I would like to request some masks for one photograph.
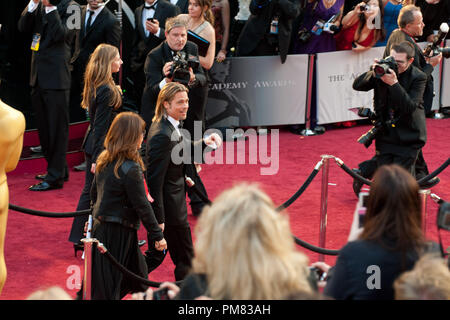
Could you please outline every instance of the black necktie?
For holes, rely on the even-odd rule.
[[[90,30],[89,29],[91,26],[92,16],[94,15],[94,11],[88,10],[88,14],[89,14],[86,26],[86,30]]]

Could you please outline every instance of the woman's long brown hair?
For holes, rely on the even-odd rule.
[[[392,240],[395,245],[390,249],[403,252],[405,255],[407,251],[414,250],[420,250],[425,241],[422,231],[421,203],[419,195],[419,187],[415,178],[404,169],[397,165],[390,165],[380,167],[375,174],[370,190],[364,226],[364,230],[359,239],[374,241],[384,245],[386,244],[386,240]]]
[[[100,172],[110,163],[117,161],[114,168],[114,174],[119,179],[118,170],[125,160],[131,160],[139,164],[142,170],[145,171],[144,165],[138,149],[138,143],[141,141],[142,135],[145,129],[145,121],[138,115],[132,112],[122,112],[114,119],[107,133],[104,143],[105,150],[100,154],[97,160],[96,171]]]
[[[115,58],[119,53],[118,49],[112,45],[104,44],[100,44],[91,55],[85,71],[84,80],[84,88],[82,96],[82,102],[81,104],[82,108],[89,110],[90,105],[94,100],[96,96],[96,90],[103,85],[107,85],[110,89],[112,93],[109,105],[115,109],[119,108],[122,103],[122,98],[121,93],[115,84],[112,74],[111,65]]]

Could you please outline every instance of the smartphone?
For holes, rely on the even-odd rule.
[[[149,21],[153,23],[155,23],[155,19],[153,18],[147,18],[147,21]]]
[[[362,192],[360,192],[359,197],[358,208],[359,228],[362,228],[364,224],[364,219],[366,211],[368,201],[369,193],[364,191]]]

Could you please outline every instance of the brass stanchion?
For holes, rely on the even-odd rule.
[[[422,228],[423,234],[425,237],[426,233],[426,229],[427,213],[427,199],[431,192],[429,189],[422,189],[418,191],[421,199],[421,203],[422,223]]]
[[[329,164],[329,160],[335,157],[331,155],[322,155],[322,176],[321,197],[320,214],[319,237],[319,247],[325,248],[326,238],[327,215],[328,195],[328,186]],[[319,253],[319,261],[324,261],[324,255]]]
[[[84,268],[83,289],[83,295],[82,299],[85,300],[91,300],[91,291],[92,269],[92,253],[93,243],[98,241],[96,239],[92,238],[85,238],[80,240],[84,243],[84,260],[85,264]]]

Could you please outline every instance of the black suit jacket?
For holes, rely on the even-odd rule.
[[[71,61],[74,64],[79,68],[83,74],[91,54],[99,44],[104,43],[119,47],[121,38],[121,33],[120,24],[117,18],[111,12],[108,8],[104,7],[95,19],[90,28],[86,32],[85,23],[87,7],[83,5],[82,9],[81,20],[81,28],[77,36],[75,53]]]
[[[75,28],[69,29],[70,24],[66,23],[70,16],[67,10],[67,6],[79,6],[76,2],[69,0],[62,0],[55,10],[46,15],[44,6],[40,2],[36,9],[31,13],[28,12],[28,5],[23,11],[18,23],[18,28],[21,32],[38,33],[41,35],[39,50],[32,52],[30,80],[30,86],[34,87],[38,85],[43,89],[58,90],[66,90],[70,89],[71,78],[70,71],[71,47],[77,32]]]
[[[160,27],[160,33],[159,37],[151,33],[146,37],[143,25],[142,16],[144,5],[137,7],[135,11],[135,23],[136,27],[133,40],[130,65],[132,71],[135,72],[139,70],[142,70],[148,53],[160,44],[165,40],[165,25],[167,18],[173,17],[177,15],[178,11],[177,7],[164,0],[158,0],[154,16],[154,19],[158,20]]]
[[[121,108],[115,109],[109,105],[112,93],[110,88],[106,85],[104,85],[97,88],[95,100],[90,103],[89,110],[90,123],[83,144],[83,148],[86,154],[90,155],[94,164],[100,154],[104,149],[104,141],[107,133],[115,117],[121,110]]]
[[[414,39],[404,32],[399,29],[397,29],[392,32],[390,37],[389,37],[383,57],[389,57],[391,48],[396,44],[406,41],[410,42],[414,46],[415,50],[415,54],[413,64],[415,66],[427,75],[427,82],[423,98],[424,102],[424,106],[427,111],[431,110],[434,94],[434,83],[432,75],[433,69],[434,69],[432,65],[427,63],[424,55],[422,50],[416,43]]]
[[[280,57],[283,64],[285,62],[289,48],[292,29],[292,22],[300,13],[300,4],[298,0],[286,0],[272,1],[268,2],[264,0],[260,0],[256,1],[251,1],[250,6],[251,15],[244,27],[238,40],[237,49],[237,56],[245,56],[252,52],[257,46],[258,44],[269,31],[270,25],[274,16],[278,12],[280,15],[278,25],[278,38]]]
[[[392,86],[385,84],[382,80],[374,78],[373,71],[369,71],[361,75],[354,80],[353,89],[360,91],[368,91],[374,89],[374,109],[378,117],[384,122],[390,119],[392,113],[394,118],[399,118],[394,127],[385,125],[383,129],[376,139],[377,149],[379,145],[390,145],[399,150],[402,148],[409,148],[418,149],[424,146],[427,137],[426,130],[425,115],[423,109],[423,95],[425,88],[427,76],[417,68],[411,65],[407,70],[398,76],[398,83]]]
[[[146,155],[147,175],[147,182],[151,196],[154,200],[152,206],[157,220],[159,224],[164,223],[168,225],[180,225],[187,224],[187,213],[185,185],[185,169],[183,163],[178,164],[172,163],[171,156],[172,151],[179,142],[171,140],[173,133],[175,138],[178,137],[173,126],[167,118],[163,117],[160,122],[153,122],[147,137]]]
[[[176,4],[177,8],[179,8],[178,14],[187,14],[188,12],[189,1],[187,0],[179,0]]]
[[[141,114],[146,123],[148,128],[150,125],[155,112],[156,102],[160,91],[159,84],[165,77],[163,73],[163,66],[168,62],[173,60],[172,52],[166,41],[165,41],[150,52],[147,56],[145,63],[144,70],[146,78],[146,83],[142,97],[141,110]],[[201,103],[199,95],[195,94],[195,89],[207,86],[207,80],[202,67],[200,65],[193,71],[196,77],[196,81],[193,87],[189,91],[190,109]],[[198,46],[188,40],[183,50],[188,54],[198,57]]]

